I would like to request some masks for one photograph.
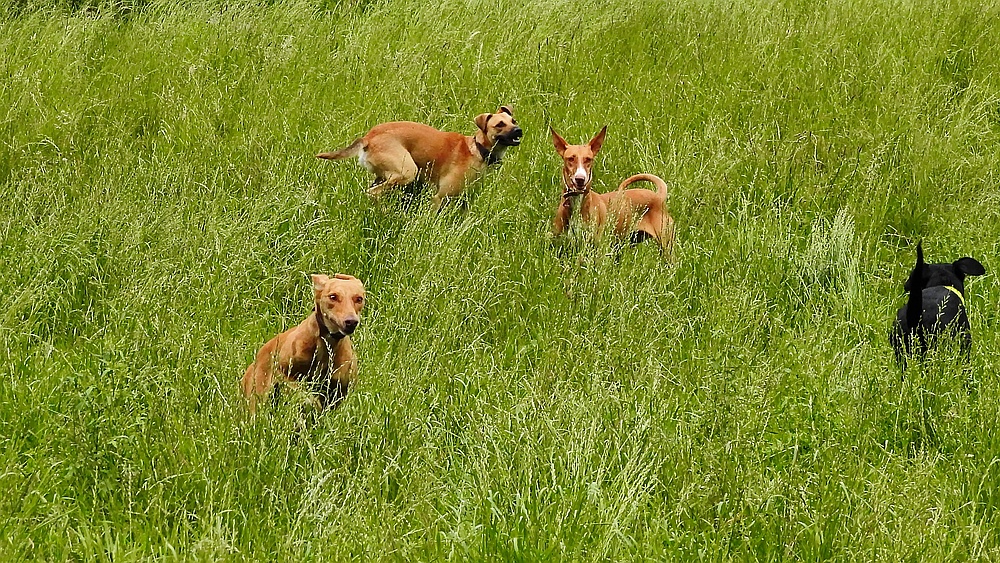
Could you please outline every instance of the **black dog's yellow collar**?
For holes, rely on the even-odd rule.
[[[962,305],[965,306],[964,296],[963,296],[961,292],[954,287],[952,286],[943,286],[947,289],[956,295],[957,295]]]

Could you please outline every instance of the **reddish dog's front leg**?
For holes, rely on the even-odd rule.
[[[552,231],[554,236],[560,236],[566,229],[569,223],[572,211],[572,204],[569,198],[562,197],[553,222],[553,229]]]

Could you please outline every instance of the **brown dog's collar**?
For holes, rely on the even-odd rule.
[[[494,165],[501,162],[501,157],[497,156],[494,156],[492,149],[482,144],[477,139],[474,141],[482,160],[488,165]]]

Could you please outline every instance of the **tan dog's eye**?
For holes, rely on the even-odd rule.
[[[334,293],[332,294],[330,294],[329,297],[332,301],[337,302],[341,299],[340,298],[338,294]]]
[[[584,164],[591,164],[593,160],[592,158],[585,158],[583,161]]]
[[[354,302],[355,300],[355,303],[359,304],[363,303],[364,299],[364,297],[360,296],[356,296]]]

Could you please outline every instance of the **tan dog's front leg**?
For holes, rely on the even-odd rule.
[[[553,222],[552,234],[557,237],[563,234],[568,226],[571,218],[572,210],[572,201],[567,197],[562,197]]]
[[[464,187],[465,179],[465,175],[463,171],[458,173],[453,173],[440,179],[438,183],[438,189],[432,197],[432,207],[435,212],[439,212],[446,199],[459,195]]]
[[[322,398],[325,407],[336,408],[345,397],[357,374],[358,368],[358,362],[353,350],[353,346],[349,338],[344,338],[337,346],[332,359],[332,366],[336,366],[331,371],[326,388],[322,394]]]

